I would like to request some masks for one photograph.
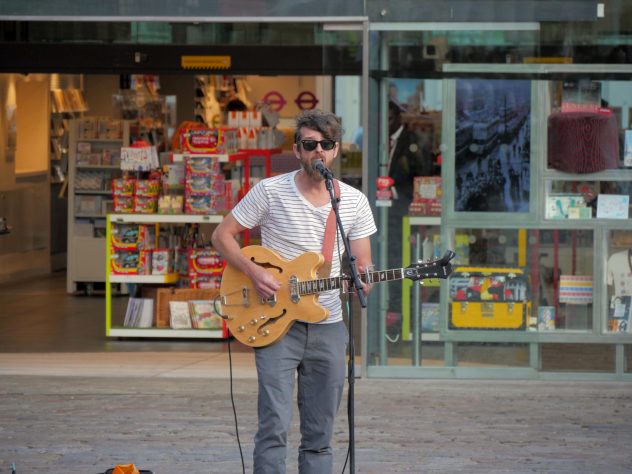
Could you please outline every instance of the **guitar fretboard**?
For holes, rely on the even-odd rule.
[[[317,293],[324,291],[340,289],[345,281],[349,279],[346,277],[332,277],[328,278],[303,281],[298,283],[298,287],[300,295],[305,295]],[[373,283],[400,280],[404,278],[403,268],[397,268],[388,270],[364,273],[360,274],[360,278],[362,282],[366,282]]]

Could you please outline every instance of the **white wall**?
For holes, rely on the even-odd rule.
[[[49,79],[47,75],[0,74],[0,216],[7,218],[8,225],[12,228],[10,234],[0,235],[0,283],[8,282],[50,272],[50,194],[48,154],[49,130]],[[13,123],[17,124],[16,150],[14,157],[9,148],[9,129]],[[10,115],[15,107],[16,112],[15,123]],[[16,168],[23,173],[18,176]]]

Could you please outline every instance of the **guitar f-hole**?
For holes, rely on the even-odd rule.
[[[283,317],[288,312],[284,309],[282,313],[276,316],[272,317],[269,318],[265,323],[261,325],[257,331],[259,334],[264,336],[269,334],[270,330],[270,327],[276,323],[278,319]]]
[[[272,264],[268,262],[261,262],[257,261],[255,257],[251,257],[251,261],[259,266],[260,266],[265,269],[271,269],[276,270],[279,274],[283,273],[283,269],[280,267]]]

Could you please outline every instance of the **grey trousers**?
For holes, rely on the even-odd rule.
[[[281,340],[270,346],[255,349],[259,391],[258,398],[258,431],[255,436],[254,474],[284,474],[287,449],[287,435],[292,415],[294,380],[298,381],[298,402],[301,437],[298,460],[300,474],[331,474],[333,466],[333,453],[331,445],[335,416],[339,407],[344,386],[348,333],[344,322],[329,324],[311,324],[296,322]]]

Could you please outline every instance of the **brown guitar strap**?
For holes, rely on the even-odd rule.
[[[333,206],[328,216],[326,224],[322,251],[325,261],[323,265],[320,268],[318,272],[320,278],[328,278],[331,272],[334,246],[334,237],[336,233],[336,220]],[[335,198],[339,200],[340,194],[340,188],[338,180],[334,179],[333,181]]]

